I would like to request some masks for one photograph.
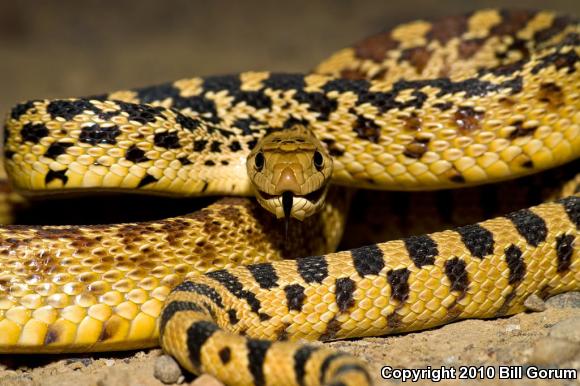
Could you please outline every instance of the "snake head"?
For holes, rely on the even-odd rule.
[[[309,129],[301,125],[297,125],[290,128],[273,132],[263,137],[249,155],[246,163],[247,171],[254,188],[257,199],[260,205],[278,217],[287,219],[291,217],[301,220],[314,214],[324,206],[330,178],[333,170],[332,159],[322,144]]]

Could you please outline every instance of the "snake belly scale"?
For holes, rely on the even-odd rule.
[[[281,232],[270,234],[265,216],[245,199],[223,200],[189,216],[152,223],[85,227],[7,226],[0,229],[0,352],[58,352],[137,348],[153,345],[159,334],[163,348],[191,372],[210,372],[228,384],[358,385],[371,383],[363,361],[322,347],[292,342],[302,338],[328,340],[409,331],[436,326],[456,319],[492,317],[522,312],[524,299],[533,294],[544,297],[580,288],[580,264],[577,251],[580,204],[576,187],[568,197],[465,227],[332,253],[341,232],[346,200],[340,199],[295,231],[306,238],[315,225],[323,239],[309,244],[294,240],[290,250],[313,256],[281,262]],[[16,106],[7,119],[5,138],[6,167],[14,187],[27,194],[88,190],[123,190],[179,195],[250,195],[253,189],[246,171],[247,157],[267,134],[304,126],[310,129],[334,159],[333,183],[355,187],[394,190],[426,190],[468,186],[514,178],[567,163],[580,156],[579,25],[575,19],[546,12],[484,10],[439,21],[407,23],[335,54],[309,75],[250,72],[237,75],[186,79],[163,85],[84,98],[30,101]],[[234,235],[237,230],[251,230],[252,237]]]

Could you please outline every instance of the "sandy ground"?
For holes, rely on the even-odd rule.
[[[535,367],[550,369],[573,369],[580,373],[580,293],[571,293],[558,296],[548,301],[548,309],[542,312],[519,314],[511,317],[493,320],[465,320],[427,331],[387,337],[371,338],[334,342],[327,345],[363,358],[370,363],[371,372],[377,384],[401,383],[401,380],[385,380],[380,377],[382,367],[416,369],[427,368],[438,369],[443,367],[456,369],[455,379],[440,381],[440,385],[459,384],[461,366],[495,366],[496,375],[490,379],[469,381],[472,386],[513,382],[499,379],[499,366],[515,366],[524,372]],[[163,385],[153,374],[156,360],[162,354],[160,349],[113,354],[53,356],[30,356],[8,355],[0,356],[0,386],[94,386],[152,386]],[[540,380],[530,379],[525,376],[516,383],[527,385],[578,385],[578,380]],[[189,374],[180,379],[181,384],[210,385],[207,378],[197,380]],[[426,384],[430,381],[420,381],[416,384]]]

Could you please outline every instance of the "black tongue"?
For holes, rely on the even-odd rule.
[[[288,219],[290,218],[293,201],[293,193],[289,191],[285,191],[282,195],[282,201],[285,218]]]
[[[287,242],[288,238],[288,229],[293,201],[293,193],[289,191],[287,191],[282,193],[282,201],[285,219],[285,242]]]

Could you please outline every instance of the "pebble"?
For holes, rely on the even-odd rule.
[[[543,299],[542,299],[538,296],[535,294],[531,294],[533,295],[528,296],[524,302],[524,306],[530,311],[539,312],[545,311],[547,307],[546,304]]]
[[[177,362],[171,357],[167,355],[162,355],[157,358],[155,362],[154,369],[154,377],[165,384],[182,383],[184,378],[181,369]]]
[[[510,332],[517,331],[521,330],[521,326],[518,324],[508,324],[505,329],[506,332]]]
[[[194,382],[191,383],[191,386],[225,386],[221,382],[212,376],[208,374],[202,374],[202,375],[196,378]]]
[[[566,340],[550,337],[543,337],[537,341],[534,345],[532,353],[528,361],[530,363],[540,365],[556,365],[567,361],[573,358],[580,350],[580,344]]]
[[[550,307],[559,308],[580,308],[580,291],[574,292],[569,292],[557,295],[550,298],[546,300],[546,304]]]
[[[572,317],[559,322],[554,325],[550,328],[549,335],[550,337],[555,338],[565,339],[573,342],[580,343],[580,317]]]

